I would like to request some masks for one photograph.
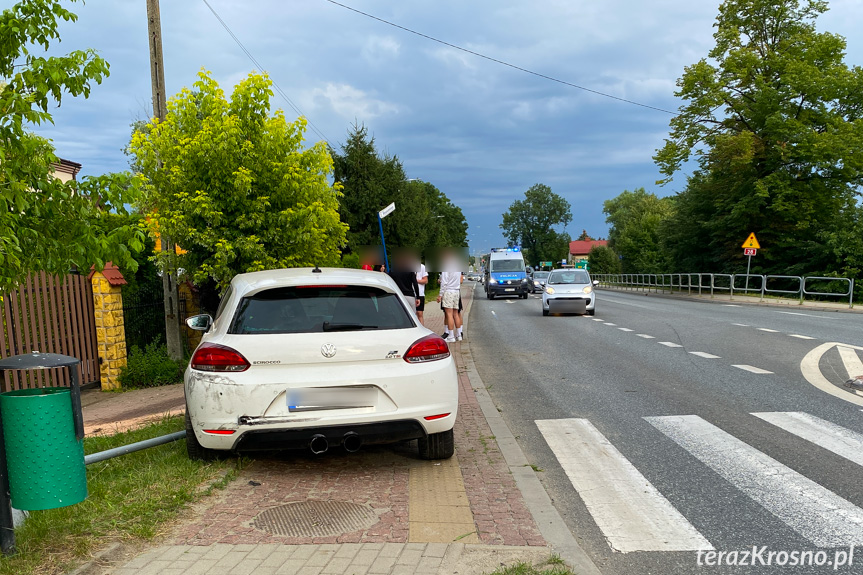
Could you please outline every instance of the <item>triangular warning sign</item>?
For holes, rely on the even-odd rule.
[[[751,248],[760,249],[760,245],[754,233],[750,233],[750,234],[741,247],[744,248]]]

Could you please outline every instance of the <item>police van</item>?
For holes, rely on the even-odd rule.
[[[521,298],[527,299],[531,286],[526,272],[524,259],[520,247],[509,247],[507,248],[492,248],[489,257],[485,270],[484,281],[487,299],[492,299],[498,295],[517,295]]]

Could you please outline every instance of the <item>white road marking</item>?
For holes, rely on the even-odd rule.
[[[732,304],[724,304],[721,306],[726,307],[741,307],[740,305]]]
[[[745,324],[736,323],[732,323],[732,325],[736,326],[745,327],[749,327],[749,325]]]
[[[793,315],[806,317],[810,317],[824,319],[838,319],[838,318],[826,316],[815,315],[795,312],[779,311],[775,313],[780,313],[789,315]]]
[[[763,412],[751,414],[780,428],[832,452],[859,465],[863,466],[863,434],[852,431],[833,423],[803,412]]]
[[[811,340],[815,339],[815,338],[803,335],[795,334],[789,334],[790,337],[792,337],[805,340]]]
[[[854,349],[846,346],[839,345],[837,348],[848,375],[849,379],[853,379],[859,376],[863,376],[863,362],[862,362]]]
[[[666,346],[672,348],[678,348],[683,347],[682,345],[671,342],[657,342],[661,345]]]
[[[618,329],[625,332],[630,332],[634,331],[634,330],[627,328],[619,327]]]
[[[493,310],[491,310],[491,314],[496,317],[496,312]]]
[[[600,322],[604,322],[605,320],[598,318],[589,318],[592,319],[594,321]]]
[[[604,324],[604,325],[611,326],[616,326],[616,324],[608,322],[607,322],[605,323]]]
[[[703,352],[688,352],[691,354],[700,357],[710,359],[718,359],[721,357],[709,353]]]
[[[637,334],[637,336],[642,338],[649,339],[655,339],[655,337],[650,335],[644,334]]]
[[[747,371],[756,374],[772,374],[773,372],[749,365],[742,364],[740,365],[731,365],[733,367]]]
[[[863,510],[811,480],[695,415],[644,418],[655,427],[771,513],[783,521],[795,531],[818,547],[838,547],[863,544]]]
[[[771,329],[767,328],[757,328],[757,330],[772,333],[778,333],[778,330]]]
[[[863,350],[863,347],[855,346],[833,342],[827,342],[811,350],[803,359],[800,365],[801,373],[808,382],[822,391],[849,402],[863,407],[863,397],[849,393],[831,383],[821,372],[819,364],[821,359],[824,354],[835,346],[841,346],[859,350]]]
[[[711,550],[712,546],[687,520],[587,419],[564,419],[560,420],[537,420],[536,424],[590,513],[613,549],[617,552]]]

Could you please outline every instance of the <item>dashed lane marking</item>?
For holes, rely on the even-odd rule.
[[[655,337],[651,335],[645,334],[635,334],[639,337],[646,339],[655,339]]]
[[[745,371],[747,371],[756,374],[773,374],[773,372],[756,367],[750,365],[740,364],[731,366]]]
[[[677,348],[684,347],[681,345],[676,343],[670,342],[657,342],[661,345],[671,348]]]
[[[605,323],[604,324],[604,325],[611,326],[616,326],[616,324],[614,323],[607,322]]]
[[[767,328],[757,328],[757,330],[772,333],[778,333],[778,330],[771,329]]]
[[[634,331],[634,330],[627,328],[621,327],[617,328],[621,331],[626,332],[630,332]]]
[[[792,337],[805,340],[811,340],[815,339],[815,338],[803,335],[795,334],[789,334],[790,337]]]
[[[732,325],[736,326],[745,327],[749,327],[749,325],[745,324],[736,323],[732,323]]]
[[[708,359],[718,359],[722,357],[718,356],[709,353],[697,351],[695,352],[688,352],[691,354],[700,357]]]

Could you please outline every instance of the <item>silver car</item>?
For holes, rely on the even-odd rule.
[[[580,269],[561,269],[551,271],[546,280],[546,286],[542,296],[542,311],[544,316],[554,313],[573,313],[594,315],[596,304],[595,286],[598,285],[598,281],[591,281],[588,271]]]
[[[533,292],[536,293],[544,291],[546,283],[547,278],[550,272],[546,271],[536,271],[532,273],[532,278],[531,280],[533,288]]]

